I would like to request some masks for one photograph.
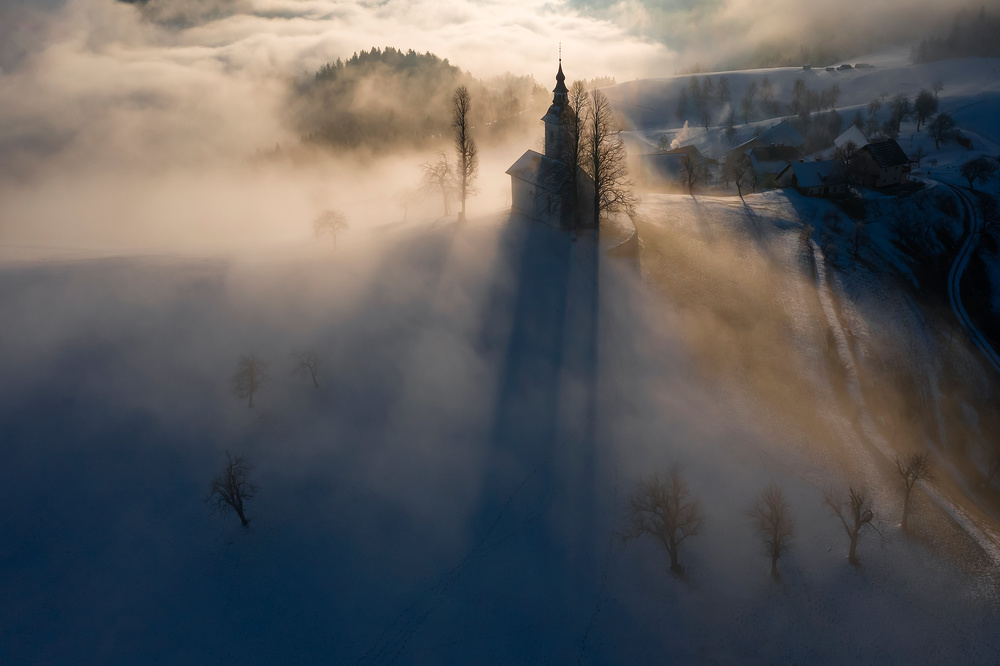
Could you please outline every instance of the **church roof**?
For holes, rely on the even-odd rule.
[[[528,150],[505,172],[510,176],[534,185],[541,189],[549,191],[561,191],[562,182],[567,176],[567,167],[561,162],[532,150]]]

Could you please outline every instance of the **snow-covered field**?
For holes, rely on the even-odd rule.
[[[884,543],[870,536],[861,543],[862,569],[847,566],[843,531],[821,506],[823,490],[843,483],[830,452],[775,405],[714,374],[687,341],[686,313],[646,286],[626,263],[595,257],[592,247],[545,228],[489,218],[462,228],[413,229],[332,252],[305,245],[280,257],[141,257],[6,264],[4,268],[4,327],[1,431],[8,460],[2,469],[3,660],[10,663],[116,662],[565,663],[926,660],[988,663],[997,659],[994,583],[970,545],[957,566],[941,548],[900,538],[890,523]],[[620,544],[624,504],[638,475],[664,468],[679,461],[705,507],[707,527],[681,551],[688,578],[673,579],[660,546],[644,541]],[[774,478],[790,497],[800,534],[776,586],[742,513],[755,493]],[[211,513],[202,498],[227,449],[249,456],[261,490],[249,505],[250,529]],[[270,362],[270,377],[249,409],[226,390],[235,359],[249,350]],[[713,235],[720,247],[733,238],[731,202],[648,202],[649,217],[704,205],[713,212],[689,233]],[[756,219],[774,253],[789,253],[786,205],[764,199]],[[321,360],[320,389],[290,371],[289,351],[314,349]],[[796,315],[808,289],[791,276],[781,297]],[[891,524],[896,496],[886,487],[879,500]],[[832,406],[822,418],[846,433],[849,426]],[[921,501],[914,521],[943,522]],[[746,256],[747,271],[768,270],[769,261]],[[927,533],[957,538],[947,524]]]
[[[237,250],[195,254],[171,248],[107,251],[6,248],[0,266],[0,446],[0,663],[498,663],[899,663],[988,664],[1000,662],[1000,591],[995,552],[996,506],[969,481],[977,465],[970,441],[993,432],[996,379],[944,310],[914,292],[920,273],[897,248],[901,233],[920,234],[926,247],[945,247],[964,233],[935,203],[965,151],[950,145],[937,154],[925,190],[906,201],[872,199],[878,216],[855,260],[847,221],[835,230],[824,216],[833,205],[779,191],[739,197],[647,195],[640,208],[641,266],[600,255],[590,241],[498,213],[462,224],[366,221],[341,237],[338,251],[290,230],[268,249],[249,242]],[[942,102],[982,152],[997,151],[997,61],[851,72],[842,79],[843,105],[945,79]],[[665,551],[650,538],[622,543],[626,503],[638,477],[679,464],[704,508],[706,525],[680,549],[685,578],[671,576]],[[789,499],[798,534],[777,583],[744,514],[755,494],[774,479]],[[844,529],[822,504],[826,491],[844,492],[851,483],[871,489],[883,534],[862,537],[860,569],[847,565]],[[211,511],[204,498],[228,451],[248,457],[260,492],[248,503],[249,529]],[[917,488],[910,538],[897,528],[901,502],[889,456],[912,449],[932,451],[937,478]],[[268,376],[250,408],[228,391],[236,360],[249,351],[268,362]],[[641,81],[608,91],[654,111],[671,93],[663,81]],[[314,351],[320,361],[319,388],[294,370],[294,351]],[[672,128],[659,110],[635,130],[651,141]],[[788,87],[799,71],[770,71]]]

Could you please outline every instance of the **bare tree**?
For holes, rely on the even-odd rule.
[[[687,482],[681,474],[679,466],[673,465],[664,477],[658,474],[638,480],[636,490],[630,499],[628,512],[630,523],[622,538],[625,542],[645,534],[649,534],[659,539],[670,555],[671,572],[682,573],[678,558],[679,545],[689,537],[697,534],[704,520],[700,502],[692,496]]]
[[[719,79],[717,91],[717,103],[721,106],[728,104],[731,100],[731,91],[728,79],[724,75]]]
[[[231,379],[231,391],[240,398],[249,398],[248,405],[252,409],[254,394],[267,377],[266,372],[267,364],[251,353],[241,356],[237,364],[237,369]]]
[[[695,186],[707,183],[711,175],[707,166],[703,161],[689,154],[683,157],[681,165],[681,175],[687,187],[688,193],[693,195],[693,191]]]
[[[776,581],[780,577],[777,568],[777,561],[790,547],[795,531],[794,521],[791,516],[788,504],[779,486],[772,481],[755,499],[747,513],[756,532],[764,542],[766,554],[771,558],[771,575]]]
[[[404,189],[396,192],[396,194],[392,197],[394,202],[403,209],[404,215],[402,221],[404,222],[407,220],[409,207],[418,201],[420,193],[418,190],[412,189]]]
[[[936,113],[938,109],[938,99],[933,93],[923,88],[918,94],[914,103],[914,109],[917,119],[917,131],[919,132],[921,124]]]
[[[574,81],[569,90],[568,97],[568,104],[564,106],[561,126],[563,134],[561,143],[562,161],[567,166],[568,178],[568,190],[566,194],[570,208],[576,216],[584,203],[580,201],[579,180],[579,173],[586,159],[585,150],[586,129],[585,124],[589,102],[589,96],[583,81]]]
[[[679,120],[684,120],[687,114],[688,98],[688,89],[682,87],[678,100],[676,115]]]
[[[587,130],[584,145],[585,162],[584,169],[594,181],[593,207],[595,225],[599,225],[601,213],[633,212],[636,200],[632,191],[633,183],[628,177],[626,149],[613,115],[610,104],[602,91],[594,89],[590,95],[590,102],[587,109]]]
[[[453,114],[452,127],[454,131],[454,141],[457,155],[456,172],[457,185],[462,207],[459,218],[463,222],[466,218],[466,203],[468,196],[475,193],[474,184],[478,170],[478,146],[472,134],[471,114],[471,96],[466,86],[462,85],[457,88],[453,97]]]
[[[920,168],[922,159],[926,156],[926,152],[925,148],[921,145],[916,147],[913,155],[913,159],[917,164],[918,169]]]
[[[759,187],[764,183],[764,174],[756,171],[752,164],[747,166],[747,180],[751,187],[751,192],[756,192]]]
[[[296,365],[294,372],[308,373],[313,382],[315,387],[319,387],[318,381],[319,365],[318,359],[315,353],[311,351],[300,353],[294,352],[290,355],[296,360]]]
[[[932,89],[936,99],[942,90],[943,90],[944,86],[942,79],[937,79],[932,85]]]
[[[699,121],[702,126],[707,130],[708,130],[711,124],[712,118],[710,110],[706,107],[702,107],[699,111]]]
[[[827,493],[824,498],[824,504],[830,507],[841,522],[850,540],[848,559],[852,565],[857,566],[860,562],[856,553],[857,542],[862,531],[867,527],[879,532],[873,523],[875,516],[870,498],[864,489],[857,490],[849,487],[849,498],[845,499],[836,497],[831,493]]]
[[[213,479],[206,502],[215,504],[217,509],[223,512],[230,510],[234,511],[240,519],[243,526],[247,527],[249,523],[244,510],[244,502],[251,499],[258,488],[249,478],[252,467],[242,456],[238,456],[234,459],[226,450],[227,465],[224,471]]]
[[[877,116],[882,106],[884,101],[888,98],[888,94],[884,93],[879,96],[872,99],[868,106],[868,111],[870,116]]]
[[[997,164],[985,156],[979,156],[964,163],[960,168],[960,173],[969,183],[970,189],[974,191],[974,182],[978,179],[982,179],[997,172]]]
[[[904,493],[904,499],[901,526],[902,531],[908,531],[908,520],[911,492],[914,485],[917,481],[930,478],[931,474],[931,467],[928,453],[914,453],[901,459],[897,454],[895,461],[897,473],[903,483]]]
[[[746,161],[745,157],[742,153],[736,152],[731,152],[726,155],[722,165],[721,172],[723,177],[737,186],[739,197],[743,199],[742,189],[747,185],[749,177],[748,170],[752,168]]]
[[[861,157],[861,148],[852,141],[848,141],[844,144],[836,148],[835,153],[834,160],[839,169],[843,172],[849,183],[854,184],[858,184],[861,180],[862,173],[860,167],[862,162]]]
[[[927,126],[928,131],[935,142],[936,149],[939,149],[941,142],[946,142],[953,139],[955,130],[955,122],[949,114],[945,113],[939,113]]]
[[[319,238],[326,234],[332,235],[335,250],[337,247],[337,238],[339,232],[349,228],[349,222],[347,217],[343,212],[334,210],[324,210],[314,219],[313,226],[315,236]]]
[[[866,135],[871,139],[877,138],[881,133],[881,125],[876,116],[870,116],[865,120],[864,127],[862,128]]]
[[[444,208],[444,215],[450,215],[449,199],[451,195],[454,182],[454,173],[452,165],[446,153],[441,152],[436,160],[421,164],[422,175],[421,182],[421,191],[426,195],[441,193]]]

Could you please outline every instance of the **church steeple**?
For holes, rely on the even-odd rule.
[[[545,133],[545,155],[561,161],[562,114],[568,103],[568,89],[565,84],[565,76],[562,69],[561,58],[561,44],[558,69],[556,77],[556,85],[553,91],[553,101],[546,114],[542,119],[546,126]]]
[[[563,105],[568,103],[568,89],[565,84],[565,75],[563,74],[561,62],[561,44],[558,71],[556,77],[556,86],[553,90],[554,95],[553,100],[553,104]]]

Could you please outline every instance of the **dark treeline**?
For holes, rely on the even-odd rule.
[[[960,57],[1000,57],[1000,42],[996,37],[1000,29],[1000,17],[988,15],[982,7],[976,15],[961,11],[956,15],[951,29],[947,36],[924,39],[912,49],[911,58],[914,63],[925,63]]]
[[[377,150],[406,145],[421,145],[451,135],[451,96],[459,85],[465,85],[472,94],[472,121],[478,128],[498,130],[513,125],[526,109],[547,104],[548,93],[529,76],[503,75],[482,82],[434,54],[374,47],[369,51],[362,50],[348,59],[328,63],[294,89],[290,105],[293,121],[306,142],[342,148],[363,148]]]

